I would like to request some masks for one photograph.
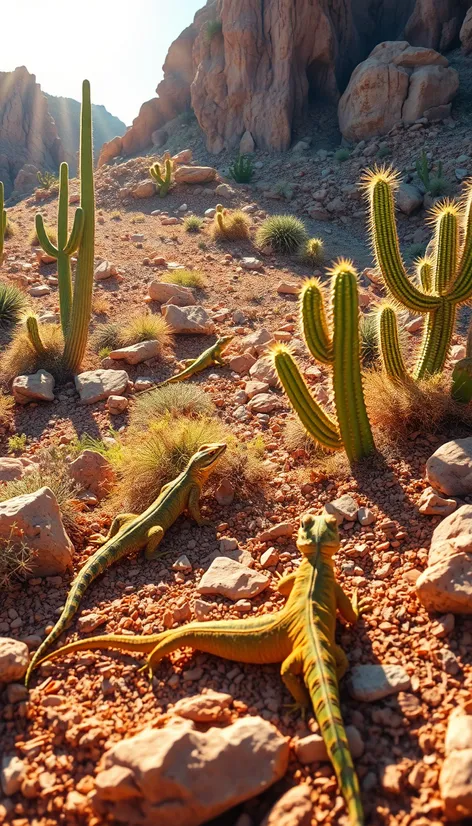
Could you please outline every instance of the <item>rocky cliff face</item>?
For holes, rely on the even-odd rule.
[[[138,116],[122,139],[104,147],[98,164],[106,162],[116,155],[130,155],[151,145],[152,133],[191,104],[206,136],[208,149],[216,153],[225,148],[237,148],[242,135],[248,130],[259,148],[282,150],[290,145],[293,121],[302,111],[310,97],[323,96],[336,100],[344,89],[355,66],[366,57],[375,45],[385,40],[406,39],[410,44],[445,50],[456,44],[462,22],[472,0],[262,0],[210,0],[193,22],[171,46],[164,68],[164,79],[157,89],[158,97],[144,104]],[[209,21],[218,21],[222,25],[209,26]]]
[[[58,97],[44,93],[50,113],[56,125],[57,131],[63,146],[66,159],[69,163],[71,175],[75,175],[77,171],[77,155],[79,148],[80,126],[80,102],[70,98]],[[102,145],[113,137],[123,135],[126,130],[126,125],[118,118],[109,113],[104,106],[92,104],[93,135],[95,159],[97,159]]]
[[[59,164],[63,157],[63,150],[56,126],[48,110],[47,102],[34,75],[30,74],[25,67],[21,67],[10,73],[0,72],[0,180],[4,181],[6,197],[10,195],[15,186],[17,177],[20,185],[25,176],[21,173],[24,167],[29,165],[36,168],[57,170]]]

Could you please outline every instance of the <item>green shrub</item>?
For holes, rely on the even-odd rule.
[[[0,282],[0,324],[13,324],[18,322],[24,313],[29,303],[26,294],[13,285]]]
[[[243,155],[239,155],[238,157],[229,168],[229,175],[236,183],[249,183],[253,177],[254,171],[252,160],[250,157]]]
[[[51,188],[59,185],[59,176],[47,171],[43,173],[39,172],[37,174],[37,178],[41,188],[46,189],[51,189]]]
[[[214,19],[208,21],[206,25],[206,37],[209,42],[215,37],[222,33],[222,23],[220,19]]]
[[[269,246],[276,252],[289,254],[299,252],[302,247],[305,246],[308,240],[308,234],[302,221],[294,216],[290,215],[276,215],[265,219],[258,229],[256,237],[256,242],[259,247]]]

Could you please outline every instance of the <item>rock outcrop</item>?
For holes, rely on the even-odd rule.
[[[294,14],[294,0],[211,0],[196,15],[194,21],[171,46],[164,67],[164,79],[157,88],[158,97],[142,105],[140,113],[124,136],[105,145],[100,156],[99,166],[118,155],[128,156],[152,144],[152,134],[191,105],[206,136],[208,150],[217,153],[225,148],[237,149],[243,136],[245,145],[281,151],[290,145],[294,119],[301,114],[309,98],[326,97],[336,100],[346,87],[354,67],[368,55],[375,45],[387,39],[406,39],[411,45],[444,50],[456,44],[469,0],[398,0],[397,4],[384,0],[298,0]]]
[[[32,165],[35,174],[38,169],[50,169],[56,172],[63,157],[63,150],[56,126],[48,110],[47,102],[35,77],[24,67],[19,67],[13,72],[0,72],[0,180],[4,182],[6,198],[15,189],[20,190],[25,179],[21,172],[25,166]]]
[[[459,89],[459,74],[448,65],[447,58],[432,49],[421,47],[413,47],[406,41],[386,41],[377,45],[368,58],[357,66],[339,103],[338,112],[340,129],[345,139],[356,141],[378,135],[386,135],[397,122],[413,123],[433,107],[448,105]],[[408,214],[408,209],[403,209],[400,203],[400,209]]]

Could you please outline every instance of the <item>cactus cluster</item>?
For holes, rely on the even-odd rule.
[[[222,239],[230,241],[243,239],[247,237],[249,233],[249,220],[246,214],[240,210],[234,210],[232,211],[224,209],[223,205],[217,204],[216,208],[212,230],[212,235],[214,239]]]
[[[344,447],[351,464],[371,454],[375,448],[364,399],[360,363],[359,320],[357,274],[351,262],[341,260],[331,273],[332,281],[332,329],[330,330],[324,304],[323,290],[318,279],[310,279],[305,283],[300,296],[301,321],[305,340],[310,353],[320,362],[332,365],[336,420],[323,410],[312,396],[292,355],[288,346],[279,343],[273,347],[272,356],[278,376],[291,404],[311,438],[328,450],[339,450]]]
[[[237,159],[229,166],[229,175],[236,183],[249,183],[253,177],[254,171],[252,160],[250,157],[243,155],[239,155]]]
[[[169,154],[167,153],[163,160],[162,164],[157,161],[150,167],[149,172],[151,177],[156,184],[158,193],[161,198],[166,196],[172,184],[173,164]]]
[[[423,379],[441,372],[448,356],[458,307],[472,297],[472,186],[469,185],[464,208],[452,201],[444,201],[436,206],[433,213],[434,231],[433,256],[418,261],[416,269],[416,284],[408,275],[401,256],[394,211],[394,194],[399,179],[391,169],[376,169],[367,175],[365,185],[369,200],[370,222],[375,258],[389,293],[395,301],[407,309],[426,316],[422,345],[413,373],[414,380]],[[405,380],[408,375],[401,351],[398,334],[395,305],[384,305],[379,312],[379,332],[382,362],[387,373],[394,378]]]
[[[0,265],[1,265],[3,258],[4,242],[6,229],[7,219],[6,211],[4,207],[4,184],[0,180]]]
[[[95,205],[93,170],[92,125],[90,85],[86,79],[83,83],[82,97],[80,147],[80,207],[76,210],[70,235],[68,228],[68,164],[61,163],[60,174],[57,233],[57,246],[52,243],[45,228],[43,218],[39,213],[36,217],[36,229],[39,242],[46,253],[57,259],[61,324],[64,338],[64,364],[73,373],[79,369],[84,356],[87,343],[92,301],[94,264]],[[41,356],[46,351],[36,317],[30,314],[25,321],[30,341],[37,353]],[[72,291],[71,256],[78,250],[74,288]]]

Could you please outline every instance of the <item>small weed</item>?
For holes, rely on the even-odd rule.
[[[130,223],[133,224],[137,224],[144,223],[145,221],[145,216],[143,215],[135,215],[130,219]]]
[[[23,452],[27,445],[28,440],[26,434],[16,434],[8,438],[8,452],[10,453]]]
[[[122,215],[120,211],[118,210],[114,210],[110,215],[110,219],[113,220],[118,221],[122,220]]]
[[[41,188],[49,190],[53,187],[57,187],[59,183],[59,177],[56,175],[47,171],[43,173],[39,172],[37,174],[37,179]]]
[[[200,240],[197,245],[198,249],[202,251],[206,251],[208,248],[208,246],[206,242],[202,240]]]
[[[242,240],[249,237],[250,222],[248,216],[241,210],[236,210],[232,211],[224,209],[222,205],[217,205],[211,232],[213,240],[221,240],[231,241]]]
[[[199,289],[204,289],[206,282],[204,276],[198,271],[183,269],[178,269],[166,272],[162,278],[162,281],[186,287],[189,287]]]
[[[195,215],[190,215],[185,218],[183,224],[184,231],[191,233],[199,233],[203,225],[203,219]]]
[[[350,151],[345,147],[340,147],[334,154],[334,158],[338,163],[342,163],[346,161],[350,158]]]
[[[32,570],[33,554],[23,536],[23,532],[12,525],[9,537],[0,539],[0,589],[7,590],[11,588],[15,580],[22,579]]]
[[[7,220],[4,235],[4,239],[7,240],[13,237],[17,232],[18,228],[15,222],[12,221],[7,218]]]
[[[208,21],[206,25],[206,37],[209,43],[215,37],[222,34],[222,24],[221,20],[215,18],[215,19]]]
[[[92,300],[92,313],[95,315],[99,315],[108,316],[110,312],[111,307],[110,303],[108,299],[103,293],[99,292],[94,292]]]
[[[109,356],[113,349],[114,348],[107,346],[109,347],[104,347],[99,350],[98,355],[101,360],[105,359]]]

